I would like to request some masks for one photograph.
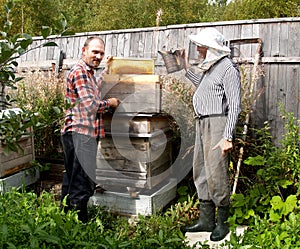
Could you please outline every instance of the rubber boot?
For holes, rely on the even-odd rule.
[[[87,223],[88,221],[88,216],[87,205],[83,205],[77,210],[79,210],[78,215],[78,219],[84,223]]]
[[[210,232],[214,230],[215,226],[215,206],[213,202],[211,201],[207,201],[205,202],[201,202],[200,205],[199,209],[200,213],[200,217],[198,221],[191,225],[186,226],[182,227],[181,228],[182,233],[191,232]]]
[[[218,207],[218,218],[217,225],[210,235],[210,240],[213,241],[219,241],[225,238],[226,236],[229,232],[229,226],[227,222],[229,215],[229,206],[224,206],[222,207]]]
[[[83,223],[87,223],[88,219],[88,216],[87,203],[83,202],[85,203],[72,204],[74,205],[71,204],[69,205],[67,210],[71,210],[76,211],[78,216],[78,220],[79,220]]]

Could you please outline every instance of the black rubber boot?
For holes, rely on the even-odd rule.
[[[66,213],[70,210],[77,211],[78,219],[79,220],[83,223],[87,223],[88,219],[88,216],[87,203],[83,202],[85,203],[73,204],[73,205],[71,204],[68,206],[64,208],[64,210]]]
[[[213,202],[211,201],[200,202],[200,207],[199,209],[200,213],[200,217],[198,221],[191,225],[186,226],[182,227],[181,228],[182,233],[191,232],[210,232],[214,230],[215,226],[215,206]]]
[[[87,205],[83,205],[77,210],[79,210],[78,215],[78,219],[84,223],[87,223],[88,221],[88,216]]]
[[[225,206],[221,207],[218,207],[218,218],[217,225],[215,228],[212,232],[210,238],[211,241],[219,241],[225,238],[226,236],[229,232],[229,226],[227,222],[229,215],[229,206]]]

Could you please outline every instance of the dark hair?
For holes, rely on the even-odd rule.
[[[105,45],[104,40],[100,37],[92,36],[94,37],[91,37],[87,38],[84,44],[84,47],[87,47],[92,40],[97,39],[103,43],[103,45]]]

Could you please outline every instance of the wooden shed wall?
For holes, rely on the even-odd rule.
[[[166,72],[162,58],[157,51],[178,48],[185,48],[189,53],[190,57],[196,59],[196,54],[188,38],[188,35],[195,34],[205,27],[214,27],[223,33],[227,40],[245,39],[252,38],[261,38],[263,43],[263,56],[262,58],[263,78],[260,84],[264,89],[264,94],[257,100],[255,115],[258,125],[263,123],[264,121],[269,120],[273,131],[274,139],[281,135],[283,126],[278,107],[279,102],[283,102],[287,112],[293,112],[296,117],[300,120],[300,44],[299,40],[300,18],[283,18],[279,19],[271,19],[249,20],[207,23],[199,23],[137,29],[104,31],[84,33],[79,33],[75,35],[66,37],[53,37],[49,38],[55,42],[60,46],[56,47],[47,47],[32,51],[22,56],[19,60],[20,67],[51,67],[51,63],[58,63],[60,51],[64,52],[66,57],[63,63],[68,68],[74,64],[81,55],[81,48],[86,38],[93,35],[99,36],[103,38],[106,44],[106,55],[111,55],[119,57],[155,58],[155,70],[156,74],[166,74]],[[253,44],[246,44],[235,47],[234,52],[240,58],[251,64],[255,55],[257,45]],[[33,46],[41,44],[43,42],[42,38],[35,37]]]

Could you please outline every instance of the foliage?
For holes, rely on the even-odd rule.
[[[46,157],[51,158],[59,156],[61,150],[60,141],[60,133],[61,121],[63,117],[64,99],[64,81],[63,77],[59,75],[58,77],[51,72],[47,74],[38,69],[31,69],[34,71],[23,74],[24,78],[16,85],[17,89],[12,93],[17,104],[20,108],[28,110],[34,113],[38,113],[38,123],[36,123],[34,131],[35,149],[35,155],[38,157]]]
[[[255,176],[251,179],[248,178],[248,183],[244,193],[233,196],[233,200],[234,214],[231,220],[239,224],[252,221],[256,215],[263,217],[266,212],[267,214],[271,204],[274,206],[275,201],[274,196],[279,196],[283,201],[287,201],[291,195],[299,196],[300,152],[299,154],[300,145],[299,120],[296,120],[292,113],[286,113],[281,106],[285,122],[285,132],[279,145],[273,144],[271,139],[270,130],[268,124],[257,133],[256,149],[254,153],[257,153],[256,156],[250,156],[243,162],[249,167],[255,170]],[[276,212],[271,215],[273,218]]]
[[[10,19],[10,13],[14,3],[13,1],[8,1],[7,5],[5,5],[6,17],[6,21],[0,34],[1,35],[0,48],[0,86],[1,90],[0,97],[0,110],[12,108],[14,101],[6,91],[6,87],[15,90],[18,82],[22,80],[22,77],[17,77],[14,71],[18,64],[16,58],[33,49],[48,46],[55,46],[54,42],[45,42],[35,48],[29,46],[32,44],[32,37],[27,34],[21,34],[9,35],[12,27],[12,23]],[[0,133],[1,143],[4,148],[4,152],[8,152],[9,150],[18,151],[18,140],[24,135],[28,135],[28,128],[34,124],[36,114],[26,109],[22,109],[18,114],[11,112],[1,112],[1,120]],[[50,35],[51,31],[49,27],[43,27],[42,34],[44,39]]]
[[[92,218],[86,225],[79,221],[76,213],[72,211],[65,214],[53,199],[51,194],[44,192],[39,196],[31,192],[21,192],[14,190],[8,192],[0,194],[0,247],[5,248],[76,248],[129,248],[135,249],[150,248],[190,248],[184,238],[179,229],[176,216],[171,214],[167,215],[159,214],[148,217],[140,216],[134,219],[131,219],[114,216],[103,209],[95,206],[88,208]]]
[[[272,0],[268,1],[260,0],[235,0],[226,7],[222,15],[222,20],[235,20],[265,18],[274,18],[291,17],[295,17],[299,16],[300,11],[299,6],[299,0]]]
[[[149,27],[157,26],[156,19],[158,10],[162,9],[162,14],[159,25],[163,26],[170,25],[191,23],[221,21],[227,20],[250,19],[288,17],[295,17],[299,16],[299,0],[272,0],[268,1],[258,0],[235,0],[226,5],[226,1],[222,0],[215,1],[201,0],[179,0],[175,1],[169,0],[131,0],[125,1],[113,0],[109,1],[101,0],[77,1],[59,0],[54,1],[48,0],[16,0],[16,7],[11,13],[11,20],[17,25],[13,27],[13,33],[29,33],[35,35],[40,35],[42,26],[46,25],[52,28],[54,33],[59,33],[62,27],[62,23],[68,23],[68,30],[74,32],[84,32]],[[3,6],[7,0],[0,0],[0,4]],[[2,17],[0,21],[5,22],[6,18]],[[216,2],[210,4],[207,2]]]
[[[295,195],[291,195],[283,202],[280,196],[274,196],[269,203],[271,204],[269,209],[264,216],[254,215],[253,218],[253,223],[248,227],[243,236],[236,236],[236,234],[232,235],[229,244],[232,246],[229,248],[297,248],[300,246],[299,239],[300,226],[299,225],[300,218],[299,209],[300,211],[299,202]]]

